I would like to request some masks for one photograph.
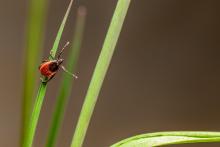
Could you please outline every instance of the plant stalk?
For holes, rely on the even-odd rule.
[[[42,83],[41,82],[40,88],[39,88],[35,103],[34,104],[32,113],[27,127],[29,127],[28,128],[25,135],[26,138],[24,144],[23,142],[23,147],[32,147],[33,142],[35,133],[36,132],[37,122],[38,122],[40,113],[42,106],[46,91],[47,85],[48,84]],[[74,0],[71,0],[68,7],[59,29],[53,46],[51,50],[52,54],[52,57],[55,57],[56,52],[62,35],[66,21],[68,17],[73,1]],[[50,58],[51,60],[51,57]]]
[[[93,111],[99,94],[102,84],[108,68],[115,49],[116,44],[120,34],[122,27],[130,2],[130,0],[118,0],[117,5],[106,36],[102,49],[95,68],[87,93],[85,99],[79,118],[74,135],[72,140],[71,147],[81,147],[83,143],[89,123],[92,116]]]

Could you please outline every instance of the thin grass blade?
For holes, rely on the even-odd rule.
[[[46,90],[47,86],[47,85],[43,83],[42,82],[38,91],[38,96],[37,94],[36,100],[34,104],[33,109],[31,116],[30,121],[28,124],[28,128],[25,136],[26,138],[25,143],[24,141],[23,147],[32,147],[34,137],[36,130],[37,124],[39,117],[41,109],[45,95]],[[57,36],[54,43],[53,48],[50,50],[54,53],[52,55],[54,58],[60,41],[60,39],[62,35],[63,30],[68,16],[73,2],[73,0],[71,0],[67,10],[60,27],[58,31]]]
[[[151,133],[140,135],[135,136],[121,141],[111,146],[112,147],[151,147],[168,145],[175,144],[195,143],[210,142],[220,142],[220,132],[203,132],[199,131],[195,132],[191,131],[178,131],[176,132],[165,132]]]
[[[65,110],[71,91],[73,79],[74,78],[65,73],[63,73],[62,76],[60,89],[56,102],[55,109],[53,113],[52,122],[50,127],[49,134],[47,140],[47,147],[54,147],[56,143],[56,141],[60,127],[61,127],[63,118],[64,118],[64,114]],[[72,73],[74,73],[78,59],[80,51],[83,34],[85,21],[86,14],[86,10],[85,7],[79,7],[78,10],[77,15],[76,26],[72,44],[71,51],[67,59],[67,63],[66,68]]]
[[[53,57],[55,57],[59,44],[61,38],[65,25],[66,22],[70,11],[72,6],[72,4],[74,0],[70,0],[70,2],[64,17],[62,21],[61,25],[58,31],[55,41],[51,50],[52,56]]]
[[[117,5],[108,31],[98,60],[91,80],[85,99],[76,128],[71,145],[71,147],[81,147],[83,143],[88,126],[99,94],[102,84],[108,68],[118,39],[120,34],[121,30],[130,2],[130,0],[118,0]]]

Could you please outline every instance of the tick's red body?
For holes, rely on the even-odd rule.
[[[50,68],[50,67],[52,63],[52,61],[48,61],[43,63],[39,66],[39,69],[42,75],[46,76],[44,77],[49,77],[55,73],[56,72],[51,71]]]
[[[58,59],[56,60],[48,61],[50,60],[43,61],[43,62],[39,67],[39,69],[42,75],[48,78],[47,79],[47,80],[43,82],[46,82],[53,78],[54,76],[57,72],[59,68],[63,61],[63,59]]]

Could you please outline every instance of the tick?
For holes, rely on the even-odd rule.
[[[60,68],[60,66],[62,70],[63,68],[63,71],[69,74],[75,78],[77,78],[77,76],[71,73],[67,70],[66,69],[62,64],[64,60],[60,58],[64,50],[69,44],[69,42],[67,42],[61,50],[58,55],[57,58],[55,58],[52,56],[52,52],[50,52],[50,58],[51,56],[52,60],[43,60],[40,66],[39,67],[40,72],[44,77],[45,75],[46,79],[41,78],[41,81],[44,83],[46,83],[52,79],[56,74]]]

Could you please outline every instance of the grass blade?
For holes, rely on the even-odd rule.
[[[98,60],[91,80],[85,99],[76,128],[73,138],[72,142],[71,147],[81,147],[83,143],[85,136],[89,123],[91,117],[98,97],[102,84],[108,68],[115,48],[125,17],[130,3],[130,0],[119,0],[116,7],[110,26],[108,31]]]
[[[73,81],[72,77],[68,75],[65,73],[63,73],[62,76],[62,82],[61,84],[59,93],[56,101],[55,110],[53,114],[52,121],[50,128],[46,146],[49,147],[54,147],[56,143],[56,139],[60,128],[62,124],[62,122],[64,115],[66,105],[68,101],[69,96],[71,92],[72,85],[72,81]],[[75,32],[74,34],[71,52],[68,57],[67,60],[67,69],[73,74],[78,60],[83,34],[85,21],[86,13],[86,9],[83,7],[79,7],[78,10],[76,24]]]
[[[29,127],[28,126],[27,136],[26,134],[27,139],[23,146],[26,147],[32,147],[33,140],[37,124],[41,108],[43,101],[44,95],[45,97],[46,88],[46,84],[41,84],[39,88],[36,101],[34,105],[33,112],[32,110],[32,115],[30,120],[30,124],[28,125]]]
[[[61,38],[64,28],[66,22],[71,8],[73,1],[74,0],[70,0],[70,2],[64,17],[62,21],[61,25],[58,31],[55,41],[51,50],[52,56],[53,57],[55,57],[59,44]]]
[[[28,128],[25,137],[26,137],[26,141],[24,142],[23,147],[32,147],[34,135],[36,130],[37,123],[39,118],[40,112],[44,98],[46,90],[46,84],[41,83],[40,87],[38,91],[38,96],[37,94],[36,100],[33,107],[33,111],[31,115],[30,122],[28,124]],[[63,30],[68,16],[73,2],[73,0],[71,0],[67,10],[60,27],[58,31],[57,36],[54,43],[53,48],[50,50],[54,53],[52,55],[54,58],[60,41],[60,39],[62,35]]]
[[[25,62],[24,70],[24,74],[23,93],[22,114],[21,130],[20,147],[24,143],[26,138],[25,136],[27,129],[27,125],[28,121],[30,118],[31,108],[33,101],[33,95],[36,83],[37,66],[38,66],[40,54],[42,46],[42,40],[43,36],[46,12],[47,4],[47,0],[30,0],[30,7],[28,15],[27,30],[26,38],[27,38],[25,54],[25,59],[24,64]]]
[[[135,136],[121,141],[111,146],[112,147],[151,147],[168,145],[175,144],[195,143],[208,142],[220,142],[220,132],[203,132],[199,131],[195,132],[191,131],[178,131],[176,132],[165,132],[151,133],[140,135]]]

